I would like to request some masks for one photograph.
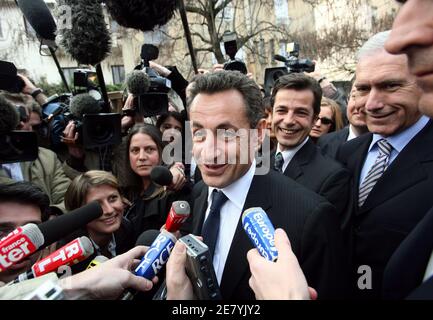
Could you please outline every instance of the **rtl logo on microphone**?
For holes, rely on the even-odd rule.
[[[18,262],[33,252],[37,249],[34,245],[26,235],[22,234],[22,228],[17,228],[12,232],[5,237],[0,240],[0,272],[4,271],[12,265]]]
[[[33,271],[36,276],[40,276],[52,271],[56,270],[67,262],[66,265],[77,263],[83,259],[83,251],[81,247],[79,238],[76,239],[60,249],[53,254],[41,260],[33,266]],[[76,259],[73,258],[76,257]]]

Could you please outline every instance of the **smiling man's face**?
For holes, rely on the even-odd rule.
[[[418,109],[418,105],[421,94],[421,91],[417,85],[414,77],[409,72],[407,65],[407,59],[405,55],[391,55],[383,49],[364,57],[358,62],[356,72],[356,88],[358,96],[366,98],[365,108],[366,116],[366,121],[369,131],[375,133],[385,136],[391,136],[400,132],[414,124],[420,118],[421,114]]]

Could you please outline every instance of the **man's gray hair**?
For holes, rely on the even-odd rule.
[[[389,36],[391,31],[387,29],[387,31],[380,32],[374,35],[366,41],[362,47],[358,50],[357,55],[357,61],[358,61],[367,56],[369,56],[383,49],[384,51],[384,47],[387,40]]]

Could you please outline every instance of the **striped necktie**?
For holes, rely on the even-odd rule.
[[[384,139],[378,141],[379,154],[375,162],[369,171],[367,175],[361,185],[359,189],[358,204],[360,208],[363,204],[376,183],[382,175],[388,166],[390,154],[393,148],[389,142]]]
[[[283,156],[281,152],[279,152],[275,155],[274,168],[275,170],[281,173],[282,173],[283,163],[284,165],[284,160]]]

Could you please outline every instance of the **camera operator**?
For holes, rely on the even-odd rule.
[[[40,147],[37,150],[37,158],[33,161],[18,161],[14,163],[0,164],[0,184],[8,184],[17,181],[29,181],[40,187],[49,197],[52,208],[55,213],[60,214],[65,211],[63,200],[64,200],[64,195],[70,183],[62,168],[61,163],[53,151]],[[2,135],[6,135],[19,126],[20,117],[15,106],[9,100],[5,98],[4,94],[0,94],[0,104],[2,111],[2,118],[0,131]]]
[[[32,96],[40,106],[44,105],[47,101],[47,97],[43,94],[43,90],[39,88],[36,87],[28,78],[23,75],[19,74],[16,74],[23,80],[24,84],[24,88],[22,89],[22,93]]]

